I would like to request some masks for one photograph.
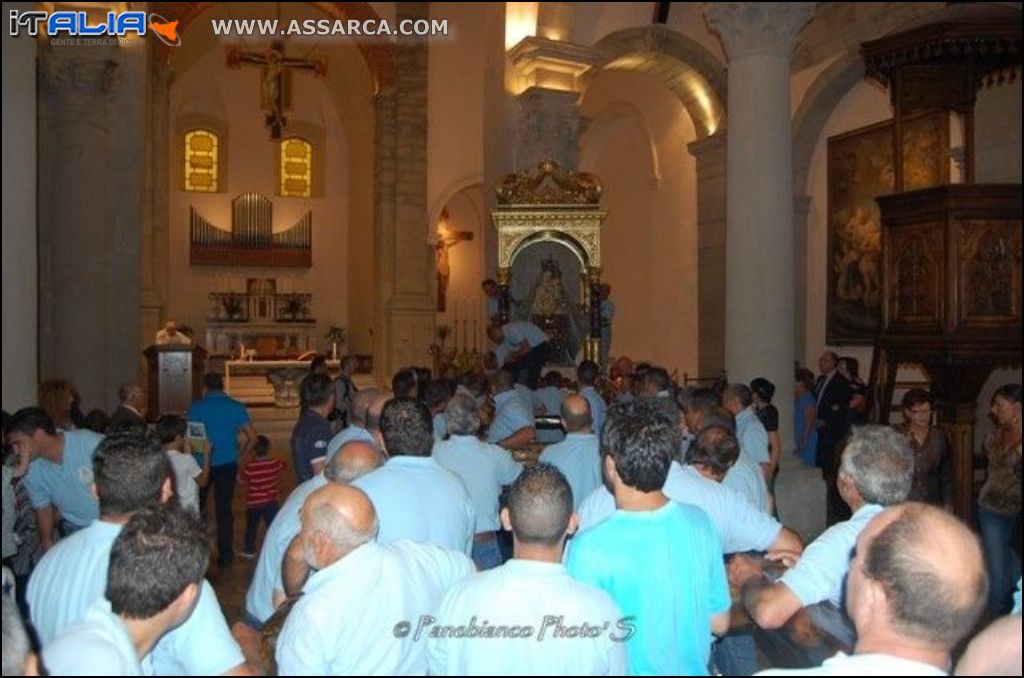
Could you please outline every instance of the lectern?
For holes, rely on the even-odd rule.
[[[202,347],[194,345],[151,345],[143,353],[147,360],[147,385],[148,399],[147,412],[150,418],[155,420],[164,414],[184,414],[193,401],[202,396],[202,376],[204,372],[207,353]]]

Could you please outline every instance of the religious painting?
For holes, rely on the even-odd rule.
[[[882,245],[880,213],[875,197],[894,193],[893,142],[892,121],[887,121],[828,138],[827,343],[836,345],[873,343],[879,329],[882,305]],[[904,190],[913,190],[947,183],[949,174],[948,133],[948,117],[944,112],[923,114],[904,120],[902,136],[902,169]]]
[[[539,242],[530,245],[517,256],[512,267],[509,286],[511,319],[530,321],[548,333],[553,349],[552,362],[561,365],[574,365],[588,328],[586,315],[580,304],[580,265],[575,255],[566,246],[553,242]]]

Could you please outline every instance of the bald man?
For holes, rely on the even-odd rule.
[[[383,464],[382,456],[375,446],[362,440],[353,440],[344,445],[326,465],[322,472],[301,484],[292,492],[276,515],[267,530],[263,544],[246,597],[246,623],[258,631],[287,596],[282,562],[285,555],[300,529],[299,517],[301,508],[307,497],[316,490],[330,483],[346,484]],[[285,561],[285,566],[292,565],[291,578],[299,582],[293,589],[299,590],[309,571],[300,557],[298,563]]]
[[[980,545],[976,536],[953,516],[938,508],[918,503],[908,503],[890,508],[878,514],[859,534],[846,585],[846,609],[858,633],[853,655],[839,653],[818,667],[805,670],[766,670],[760,675],[945,675],[949,669],[951,651],[973,628],[984,609],[988,586]]]
[[[300,541],[306,563],[313,573],[303,587],[303,594],[290,613],[275,646],[279,675],[423,675],[427,672],[426,645],[418,627],[435,610],[446,591],[475,572],[471,561],[464,555],[428,544],[400,541],[385,545],[376,543],[377,515],[367,494],[352,486],[330,484],[311,493],[302,507]]]
[[[572,579],[561,560],[565,540],[576,530],[577,520],[572,508],[571,490],[565,477],[552,465],[539,463],[524,470],[508,490],[501,518],[503,525],[513,533],[513,559],[502,566],[456,585],[445,597],[437,612],[437,628],[462,625],[472,619],[487,620],[491,626],[533,627],[533,634],[498,638],[460,638],[438,633],[427,635],[427,649],[431,675],[623,675],[626,669],[625,640],[629,631],[617,606],[605,591]],[[576,637],[557,633],[557,627],[548,620],[561,619],[564,626],[609,624],[606,631],[592,637]]]
[[[564,474],[572,489],[573,507],[574,512],[583,500],[602,483],[599,442],[598,436],[594,433],[589,400],[581,394],[571,394],[561,404],[560,415],[567,435],[562,442],[548,446],[542,453],[539,460],[554,465]]]

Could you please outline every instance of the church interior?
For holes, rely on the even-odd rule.
[[[66,384],[76,413],[99,415],[127,408],[159,433],[162,416],[188,420],[186,439],[211,441],[194,474],[218,486],[201,488],[211,567],[206,575],[250,672],[487,672],[464,649],[405,646],[398,664],[300,663],[285,644],[296,640],[299,614],[309,635],[316,587],[278,613],[270,650],[253,622],[252,591],[265,557],[240,539],[252,514],[240,472],[261,435],[286,466],[272,493],[298,492],[321,466],[304,477],[299,468],[308,412],[321,404],[310,379],[317,362],[326,365],[331,385],[329,434],[309,453],[322,463],[329,439],[374,416],[352,393],[378,390],[400,398],[401,374],[410,373],[436,424],[452,427],[457,384],[482,404],[480,417],[500,423],[506,394],[527,391],[529,430],[481,436],[525,468],[546,460],[544,448],[573,435],[569,394],[590,385],[611,409],[664,396],[682,428],[700,439],[687,410],[710,388],[734,418],[740,458],[746,453],[739,412],[767,404],[772,460],[752,463],[771,504],[767,513],[808,549],[830,533],[836,504],[854,522],[860,511],[847,498],[844,448],[864,429],[915,426],[910,413],[928,407],[923,431],[940,431],[946,444],[945,474],[935,504],[982,539],[990,595],[1006,582],[1017,587],[1016,667],[1020,675],[1021,3],[148,2],[3,3],[3,395],[5,600],[8,567],[33,602],[31,578],[8,551],[8,468],[21,469],[28,485],[37,465],[62,468],[33,447],[39,444],[26,408],[47,410],[41,385]],[[717,640],[699,671],[750,673],[726,656],[752,655],[753,670],[819,664],[841,647],[851,657],[866,653],[863,600],[848,590],[838,608],[852,639],[814,617],[784,642],[772,637],[735,564],[726,564],[741,649]],[[236,459],[225,461],[210,419],[191,429],[210,390],[223,391],[245,414],[229,435]],[[826,395],[838,358],[856,394],[838,405],[846,418],[828,462],[819,455],[832,432]],[[70,531],[54,546],[88,524],[75,524],[57,489],[49,508],[31,484],[26,499],[54,533]],[[522,547],[514,521],[482,530],[478,508],[472,562],[494,534],[506,552]],[[643,657],[625,642],[629,672],[686,672],[695,665]],[[620,484],[630,485],[619,461],[592,468],[622,510]],[[1009,474],[1003,512],[986,503],[995,468]],[[627,664],[548,664],[545,672],[621,672]],[[381,526],[378,542],[392,529],[368,482],[350,503],[369,496]],[[40,634],[35,649],[46,664],[48,625],[24,614]],[[50,413],[58,437],[87,425]],[[961,637],[947,645],[945,672],[965,653]],[[177,663],[179,675],[198,675],[219,666]],[[142,16],[142,30],[114,32],[122,19]],[[601,435],[593,403],[587,405],[595,449]],[[223,488],[234,544],[222,534]],[[1010,522],[992,545],[992,516]],[[539,380],[562,395],[543,405]],[[308,558],[309,583],[329,571]],[[990,549],[1008,552],[997,577]],[[1006,442],[1007,459],[991,457],[994,440]],[[447,386],[437,402],[427,384]],[[162,673],[162,639],[152,653]]]

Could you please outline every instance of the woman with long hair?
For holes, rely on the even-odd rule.
[[[71,382],[65,379],[51,379],[41,383],[38,392],[38,404],[50,417],[57,429],[70,430],[76,428],[72,412],[76,398],[76,392]]]
[[[1007,384],[996,390],[991,400],[990,414],[997,426],[985,439],[985,449],[988,459],[988,474],[978,498],[978,516],[990,578],[989,601],[989,612],[994,615],[1003,614],[1007,609],[1015,582],[1021,575],[1021,558],[1010,546],[1011,539],[1019,537],[1019,518],[1021,510],[1021,385]]]

